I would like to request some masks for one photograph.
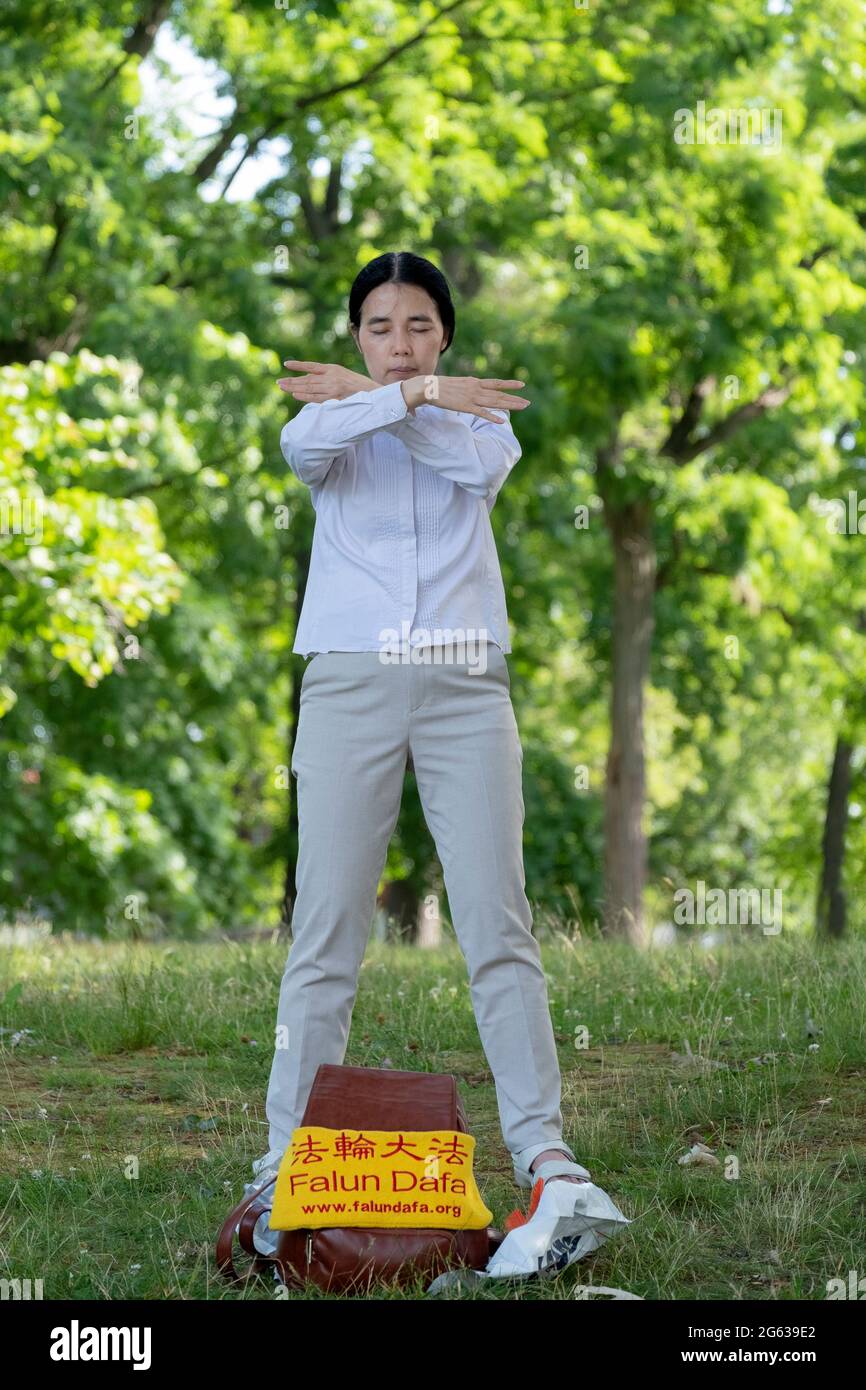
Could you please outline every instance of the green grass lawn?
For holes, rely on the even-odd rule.
[[[472,1297],[574,1299],[576,1283],[614,1285],[653,1300],[825,1299],[828,1279],[866,1273],[866,943],[821,950],[793,939],[755,934],[737,947],[708,951],[692,946],[638,955],[627,948],[545,932],[540,936],[563,1080],[564,1137],[633,1224],[590,1257],[545,1282],[490,1284]],[[43,1280],[44,1299],[274,1299],[271,1280],[228,1287],[214,1270],[217,1228],[252,1176],[250,1163],[268,1149],[265,1098],[285,945],[218,942],[211,946],[90,944],[50,938],[33,946],[0,950],[0,1199],[0,1277]],[[511,1161],[500,1134],[493,1083],[475,1028],[463,959],[456,946],[432,952],[371,942],[362,970],[346,1063],[454,1073],[477,1144],[477,1183],[497,1225],[530,1195],[513,1184]],[[699,1139],[722,1160],[719,1168],[682,1166],[677,1161]],[[424,1282],[410,1291],[380,1290],[381,1298],[424,1297]],[[326,1298],[314,1287],[291,1298]]]

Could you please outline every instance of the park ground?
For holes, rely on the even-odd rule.
[[[633,1224],[586,1259],[544,1283],[488,1285],[471,1297],[573,1299],[580,1283],[614,1286],[653,1300],[822,1300],[832,1279],[866,1275],[866,942],[819,947],[800,938],[753,935],[719,949],[697,943],[646,952],[545,928],[540,940],[561,1067],[564,1137]],[[215,1271],[214,1248],[218,1227],[252,1176],[250,1163],[267,1150],[266,1097],[277,996],[288,947],[280,941],[128,944],[47,937],[33,945],[3,947],[0,963],[0,1278],[42,1279],[44,1299],[274,1299],[273,1282],[258,1278],[230,1288]],[[362,968],[346,1064],[448,1072],[456,1076],[474,1137],[478,1186],[497,1226],[529,1196],[516,1186],[499,1127],[493,1080],[476,1032],[463,958],[453,942],[431,951],[373,941]],[[678,1160],[700,1141],[720,1159],[720,1166],[682,1165]],[[421,1282],[407,1290],[378,1288],[375,1296],[403,1300],[425,1296]],[[328,1298],[314,1287],[291,1298]]]

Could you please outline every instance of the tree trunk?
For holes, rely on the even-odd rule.
[[[389,939],[398,944],[410,945],[416,944],[418,933],[418,922],[420,905],[417,891],[410,879],[386,880],[378,896],[377,904],[384,912],[389,922]]]
[[[647,844],[643,826],[645,791],[644,717],[644,691],[648,678],[654,619],[656,554],[652,531],[652,509],[648,500],[620,502],[616,499],[616,484],[610,473],[611,454],[608,450],[600,459],[600,478],[605,517],[612,541],[615,579],[610,714],[610,740],[606,777],[605,814],[605,884],[604,931],[611,936],[622,936],[639,946],[645,945],[644,893],[647,871]]]
[[[829,782],[822,845],[822,870],[817,903],[816,930],[819,937],[840,938],[846,933],[846,897],[843,885],[845,841],[852,754],[852,745],[839,736],[837,739]]]

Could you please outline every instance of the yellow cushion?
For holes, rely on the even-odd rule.
[[[339,1226],[480,1229],[491,1223],[492,1214],[482,1201],[473,1174],[475,1139],[463,1131],[380,1131],[303,1126],[296,1129],[279,1167],[269,1227],[282,1230]]]

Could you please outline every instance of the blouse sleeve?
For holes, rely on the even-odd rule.
[[[455,412],[433,405],[419,406],[414,416],[408,413],[385,427],[403,441],[414,457],[426,463],[470,492],[488,501],[488,511],[514,465],[522,455],[522,450],[510,424],[510,412],[499,406],[494,413],[501,413],[506,419],[494,422],[478,416]]]
[[[298,413],[282,427],[280,438],[281,452],[292,470],[301,481],[310,486],[321,483],[338,457],[349,447],[399,420],[407,414],[407,406],[399,380],[371,390],[358,392],[341,400],[306,403]]]

